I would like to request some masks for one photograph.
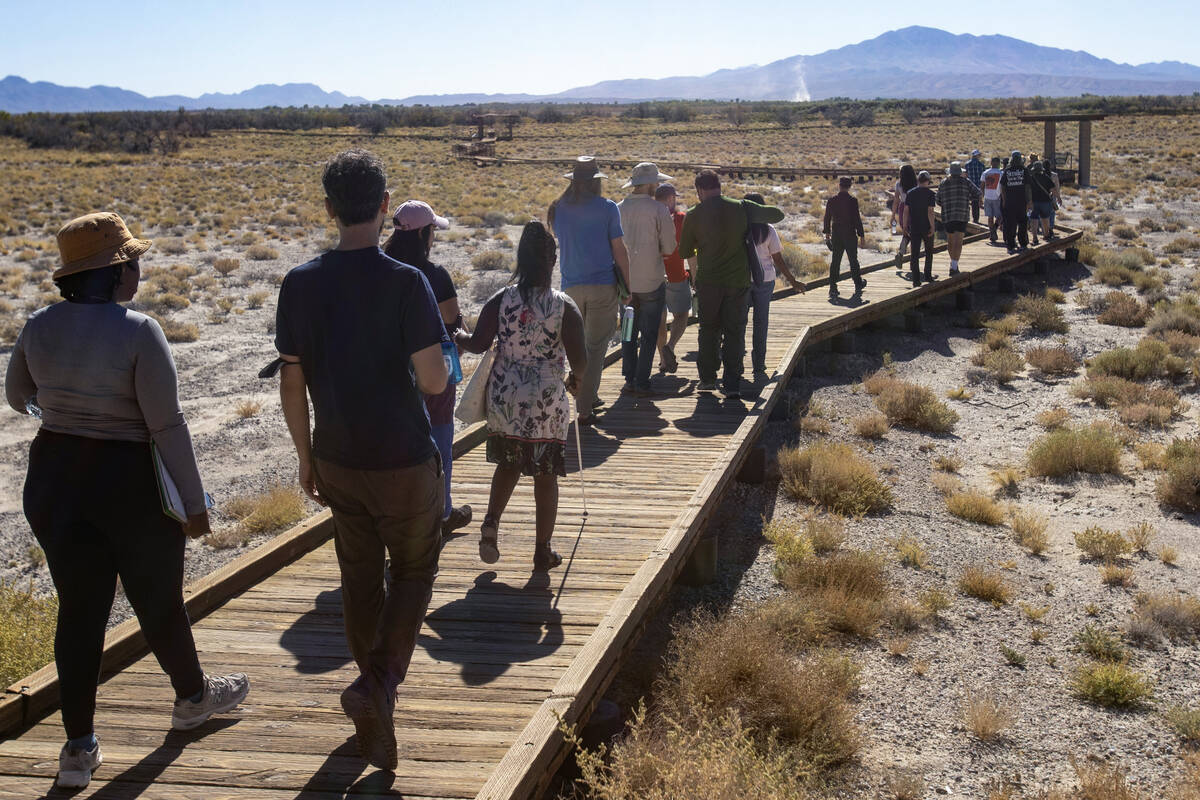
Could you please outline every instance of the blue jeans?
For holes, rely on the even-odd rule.
[[[646,390],[650,388],[650,373],[656,348],[660,323],[665,306],[666,284],[664,283],[653,291],[633,293],[638,302],[634,319],[634,334],[630,342],[622,342],[622,373],[626,381],[634,384],[635,388]]]
[[[444,481],[444,505],[443,520],[448,519],[452,507],[450,491],[451,489],[452,449],[454,434],[454,423],[431,425],[431,436],[441,456]]]
[[[747,295],[747,309],[753,311],[752,346],[752,368],[754,372],[766,372],[766,347],[769,319],[769,308],[774,288],[774,282],[765,282],[758,284],[752,284]]]

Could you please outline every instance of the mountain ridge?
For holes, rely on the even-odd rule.
[[[11,75],[0,81],[0,109],[14,113],[45,112],[204,109],[359,105],[373,102],[383,105],[443,105],[548,102],[624,102],[674,100],[816,100],[834,98],[974,98],[1035,96],[1178,94],[1200,93],[1200,67],[1176,60],[1133,65],[1115,62],[1083,51],[1046,47],[1001,34],[954,34],[935,28],[911,26],[817,54],[791,56],[765,64],[718,69],[705,75],[606,80],[549,94],[509,93],[426,94],[373,101],[336,91],[328,92],[313,83],[260,84],[237,93],[206,93],[196,98],[180,95],[148,96],[113,86],[66,87]]]

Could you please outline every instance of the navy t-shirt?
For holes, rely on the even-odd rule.
[[[281,354],[299,357],[314,409],[313,453],[316,457],[348,468],[370,470],[396,469],[423,463],[437,451],[430,435],[430,423],[410,363],[412,354],[447,339],[429,283],[420,271],[389,258],[377,247],[350,251],[331,251],[289,271],[281,286],[278,300],[275,345]]]
[[[905,197],[905,202],[909,209],[910,230],[929,232],[928,209],[936,204],[936,195],[931,189],[925,186],[919,186],[908,191]]]
[[[426,260],[419,264],[414,264],[425,276],[431,287],[436,303],[440,304],[458,296],[449,272],[443,267]],[[426,396],[426,405],[431,425],[452,425],[454,420],[453,415],[456,392],[456,385],[448,381],[446,389],[439,395]]]

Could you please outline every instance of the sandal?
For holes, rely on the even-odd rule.
[[[535,571],[547,571],[561,565],[562,561],[562,557],[555,551],[551,547],[549,543],[539,543],[535,546],[534,561],[534,567]]]
[[[493,515],[489,514],[485,517],[480,529],[479,554],[482,561],[488,564],[496,563],[500,557],[498,546],[498,522]]]

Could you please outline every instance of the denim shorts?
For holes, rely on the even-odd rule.
[[[1033,202],[1033,209],[1030,215],[1030,219],[1050,219],[1054,209],[1052,202],[1040,201]]]
[[[683,314],[689,314],[691,310],[691,297],[692,293],[690,285],[687,280],[676,282],[667,282],[666,287],[666,308],[672,315]]]
[[[985,199],[984,204],[984,212],[988,217],[999,218],[1003,216],[1001,202],[999,198],[993,199]]]

